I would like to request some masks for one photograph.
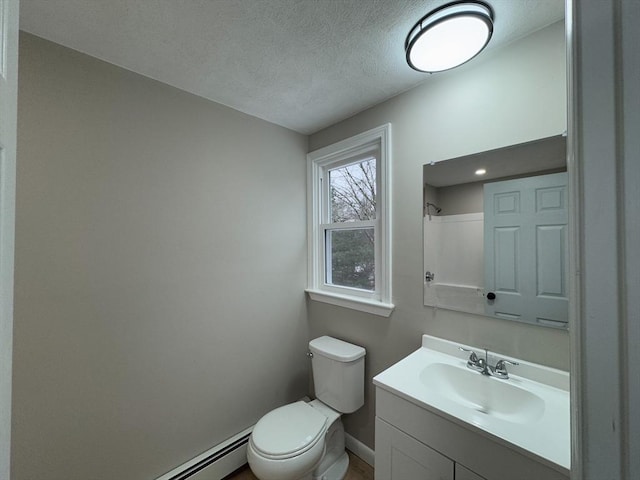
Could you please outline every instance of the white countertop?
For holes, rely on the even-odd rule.
[[[527,454],[532,454],[541,461],[570,470],[570,421],[569,398],[569,373],[491,353],[489,364],[494,365],[496,357],[519,361],[519,366],[508,366],[509,379],[505,380],[484,376],[468,369],[466,365],[469,354],[458,350],[459,344],[424,335],[422,347],[375,377],[373,381],[376,386],[395,394],[419,406],[472,429],[504,441],[510,446]],[[476,382],[485,382],[488,389],[495,385],[496,390],[512,387],[524,390],[543,400],[533,415],[518,417],[517,405],[514,405],[515,414],[503,417],[488,414],[468,403],[453,400],[434,381],[426,382],[425,368],[435,366],[445,372],[451,367],[460,368],[479,376]],[[494,384],[490,382],[509,382],[510,386]],[[463,345],[478,352],[483,350]]]

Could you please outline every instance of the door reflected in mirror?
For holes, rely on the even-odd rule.
[[[568,236],[567,231],[568,207],[565,136],[557,136],[426,165],[423,170],[424,294],[424,305],[557,328],[568,328]]]

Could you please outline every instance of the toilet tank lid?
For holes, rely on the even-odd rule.
[[[309,342],[309,347],[312,353],[321,355],[340,362],[349,362],[354,361],[366,355],[366,350],[362,347],[328,336],[323,336],[318,338],[314,339]]]

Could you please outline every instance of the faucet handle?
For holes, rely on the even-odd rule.
[[[508,374],[506,364],[515,365],[519,365],[519,363],[517,362],[504,359],[499,359],[495,366],[492,370],[492,375],[502,379],[509,379]]]
[[[495,366],[496,370],[500,369],[505,369],[506,367],[505,363],[506,364],[514,365],[515,366],[520,364],[517,362],[504,359],[499,359]]]
[[[469,358],[467,362],[467,366],[471,369],[478,371],[483,371],[485,368],[486,360],[478,357],[476,352],[470,349],[459,346],[459,350],[470,353]]]
[[[470,349],[464,348],[466,347],[458,346],[459,350],[465,352],[470,353],[470,355],[469,360],[472,361],[476,362],[478,361],[478,357],[475,351]]]

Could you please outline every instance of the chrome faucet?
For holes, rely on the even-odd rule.
[[[483,349],[485,353],[483,358],[479,358],[475,351],[463,347],[459,347],[459,350],[470,353],[467,363],[468,368],[487,376],[493,376],[499,379],[508,379],[509,377],[506,366],[506,364],[515,365],[519,364],[516,362],[504,359],[499,359],[495,366],[491,366],[488,361],[488,349]]]
[[[488,355],[488,350],[484,348],[485,354],[485,358],[479,358],[475,351],[463,347],[459,347],[459,350],[470,353],[469,358],[467,362],[467,367],[484,375],[490,375],[488,368],[488,361],[487,363]]]

